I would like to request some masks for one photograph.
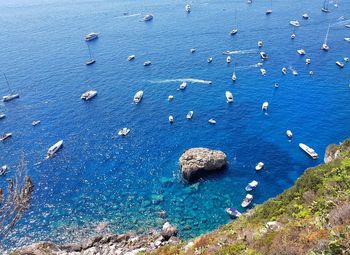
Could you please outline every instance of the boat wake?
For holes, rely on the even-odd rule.
[[[174,79],[156,80],[150,81],[148,82],[160,84],[167,83],[173,83],[186,82],[196,84],[194,83],[201,84],[211,84],[212,82],[213,81],[205,80],[190,78],[180,78],[178,79]]]
[[[115,17],[117,18],[126,18],[130,17],[141,16],[141,13],[137,13],[133,14],[128,14]]]
[[[254,54],[258,52],[258,50],[256,49],[247,49],[249,50],[244,50],[228,51],[222,53],[226,55],[231,55],[235,54],[237,55],[241,54],[239,55],[250,54]]]

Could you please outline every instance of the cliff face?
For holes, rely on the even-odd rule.
[[[327,149],[325,158],[327,163],[307,170],[296,182],[292,187],[275,198],[257,206],[247,214],[211,233],[199,237],[186,243],[161,247],[151,254],[165,255],[170,254],[245,254],[294,255],[307,254],[350,254],[350,139],[339,146],[333,145]]]

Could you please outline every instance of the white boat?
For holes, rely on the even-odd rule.
[[[287,68],[285,67],[282,68],[282,72],[285,76],[287,72]]]
[[[134,103],[138,104],[140,101],[141,103],[141,101],[143,97],[143,91],[138,91],[134,96]]]
[[[265,69],[261,68],[260,70],[262,75],[265,76],[267,72],[266,71]]]
[[[232,219],[234,219],[240,217],[242,214],[235,208],[227,208],[225,209],[226,213],[228,213]]]
[[[306,53],[304,49],[300,49],[296,51],[298,52],[297,53],[300,55],[305,55]]]
[[[259,48],[263,47],[263,42],[262,41],[258,41],[258,46]]]
[[[171,114],[168,118],[170,124],[172,124],[174,121],[174,119],[172,115]]]
[[[290,139],[291,139],[293,135],[291,130],[287,130],[286,133],[287,137]]]
[[[185,11],[188,13],[192,12],[191,11],[191,5],[190,4],[186,4],[185,7]]]
[[[0,169],[0,176],[1,176],[5,175],[6,171],[7,173],[8,167],[7,165],[3,165]]]
[[[45,159],[48,159],[54,156],[55,153],[61,148],[63,144],[63,140],[59,140],[59,141],[49,148],[46,156]]]
[[[190,49],[191,54],[192,53],[196,52],[197,49],[195,48],[191,48],[193,49]]]
[[[268,59],[268,55],[264,52],[260,52],[260,55],[263,60],[267,60]]]
[[[19,98],[19,94],[14,94],[12,90],[5,74],[5,73],[3,74],[7,84],[8,88],[10,94],[9,94],[5,96],[3,96],[3,102],[8,102],[14,99]]]
[[[39,120],[35,120],[37,121],[32,121],[32,126],[35,126],[41,123],[41,121]]]
[[[234,70],[231,77],[232,81],[236,81],[237,77],[236,78],[236,74]]]
[[[309,71],[309,75],[313,75],[315,73],[313,71]]]
[[[345,62],[349,62],[349,58],[347,57],[345,57],[343,58]]]
[[[129,56],[128,56],[127,60],[130,61],[134,60],[135,59],[135,55],[131,55]]]
[[[174,98],[174,96],[173,95],[169,95],[168,97],[168,101],[172,101]]]
[[[309,15],[306,13],[305,12],[302,16],[302,18],[307,20],[308,18],[309,20]]]
[[[182,82],[179,87],[180,90],[182,90],[186,89],[187,85],[187,82]]]
[[[253,200],[253,196],[251,194],[247,194],[243,201],[242,200],[241,206],[244,208],[248,207],[252,201]]]
[[[293,20],[289,22],[289,24],[295,27],[299,27],[300,25],[299,21],[297,20]]]
[[[91,99],[97,95],[97,91],[95,90],[89,90],[87,91],[81,95],[81,99],[87,101]]]
[[[253,190],[258,186],[258,182],[254,180],[252,182],[248,183],[248,184],[245,188],[246,191],[249,192]]]
[[[226,61],[227,63],[231,63],[231,57],[229,56],[227,56]]]
[[[264,163],[263,162],[259,162],[255,167],[256,172],[257,171],[261,170],[264,166]]]
[[[275,83],[274,86],[275,88],[279,88],[279,83]]]
[[[211,124],[216,124],[216,120],[212,118],[207,121]]]
[[[311,64],[311,59],[309,58],[308,57],[305,61],[305,62],[307,65]]]
[[[234,27],[231,31],[230,34],[232,36],[236,34],[237,34],[238,31],[237,26],[237,10],[235,10],[235,14]]]
[[[292,40],[295,39],[296,35],[297,34],[293,33],[292,32],[291,37]]]
[[[345,26],[346,28],[350,28],[350,24],[346,24]]]
[[[10,138],[11,136],[12,138],[12,133],[5,133],[5,134],[0,136],[0,141],[2,142]]]
[[[213,61],[213,58],[211,57],[207,59],[207,62],[210,63]]]
[[[252,0],[247,0],[248,5],[249,4],[252,4]]]
[[[311,158],[316,159],[318,158],[318,154],[310,147],[302,143],[299,143],[299,147],[311,157]]]
[[[341,68],[345,67],[344,66],[344,63],[340,62],[341,61],[336,61],[336,65]]]
[[[329,7],[329,0],[324,0],[323,7],[322,5],[321,11],[326,13],[330,12]]]
[[[231,30],[230,34],[231,36],[235,35],[238,31],[238,29],[234,29],[232,30]]]
[[[293,68],[292,73],[295,77],[296,76],[298,75],[298,72],[294,69]]]
[[[143,65],[146,66],[147,66],[151,65],[151,61],[145,61]]]
[[[88,50],[89,52],[89,56],[90,58],[86,61],[85,62],[86,65],[91,65],[95,63],[96,62],[93,57],[91,52],[89,44],[87,43]]]
[[[328,41],[328,36],[330,28],[330,24],[329,24],[326,35],[324,40],[324,44],[323,42],[321,49],[325,51],[328,51],[330,49],[327,43]]]
[[[262,110],[266,111],[268,108],[269,104],[266,100],[262,105]]]
[[[3,119],[7,116],[5,114],[0,114],[0,119]]]
[[[234,102],[233,101],[233,95],[230,91],[226,91],[225,93],[226,99],[227,97],[227,102],[230,103]]]
[[[97,39],[99,35],[98,33],[92,32],[90,33],[85,36],[85,40],[87,41],[91,41]]]
[[[193,113],[193,111],[189,111],[186,116],[186,117],[188,120],[192,119],[194,111]]]
[[[121,136],[125,136],[129,134],[130,131],[131,130],[125,127],[123,128],[118,131],[118,135]]]
[[[144,16],[143,21],[148,22],[146,21],[151,21],[153,19],[153,15],[152,14],[148,14]]]
[[[347,42],[350,42],[350,37],[349,38],[345,38],[343,39]]]

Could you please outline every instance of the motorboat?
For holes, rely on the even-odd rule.
[[[336,65],[341,68],[345,67],[344,66],[344,63],[340,62],[341,61],[336,61]]]
[[[293,68],[292,73],[295,77],[296,76],[298,75],[298,72],[294,69]]]
[[[10,138],[11,136],[12,138],[12,133],[6,133],[0,136],[0,141],[2,142]]]
[[[321,48],[322,50],[327,51],[330,49],[328,45],[328,36],[330,28],[330,22],[329,24],[325,38]]]
[[[91,41],[97,39],[99,36],[99,34],[95,32],[92,32],[90,33],[85,36],[85,40],[87,41]]]
[[[146,66],[147,66],[151,65],[151,61],[145,61],[143,65]]]
[[[306,53],[304,49],[300,49],[296,51],[298,52],[297,53],[300,55],[305,55]]]
[[[235,219],[241,216],[242,214],[235,208],[226,208],[225,210],[229,215],[232,219]]]
[[[233,80],[231,81],[236,81],[237,78],[236,75],[235,71],[233,71],[231,79]]]
[[[258,182],[254,180],[252,182],[248,183],[248,184],[245,188],[246,191],[249,192],[253,190],[258,186]]]
[[[193,49],[190,49],[191,54],[192,53],[196,52],[197,49],[195,48],[191,48]]]
[[[305,62],[307,65],[311,64],[311,59],[309,58],[308,57],[305,61]]]
[[[186,117],[188,120],[192,119],[194,111],[193,113],[193,111],[189,111],[186,116]]]
[[[262,75],[265,76],[267,72],[266,71],[265,69],[261,68],[260,70]]]
[[[282,68],[282,72],[285,76],[287,72],[287,68],[285,67]]]
[[[248,5],[249,4],[252,4],[252,0],[247,0]]]
[[[153,20],[153,15],[152,14],[148,14],[144,16],[143,21],[147,22]]]
[[[63,140],[59,140],[58,142],[53,145],[49,148],[46,156],[45,159],[48,159],[54,156],[54,155],[63,145]]]
[[[264,163],[263,162],[259,162],[255,167],[255,170],[258,171],[260,171],[263,167],[264,169]]]
[[[315,73],[313,71],[309,71],[309,75],[313,75]]]
[[[287,130],[286,133],[287,137],[290,139],[292,139],[293,135],[291,130]]]
[[[260,55],[263,60],[267,60],[268,59],[268,55],[264,52],[260,52]]]
[[[170,124],[172,124],[174,121],[174,119],[172,115],[171,114],[168,118]]]
[[[228,103],[232,103],[233,101],[233,95],[230,91],[226,91],[225,93],[227,100]]]
[[[275,83],[274,86],[274,88],[279,88],[279,83]]]
[[[0,114],[0,119],[3,119],[7,116],[5,114]]]
[[[81,95],[81,99],[87,101],[91,99],[97,95],[97,91],[95,90],[89,90],[87,91]]]
[[[19,94],[8,94],[10,95],[3,96],[3,102],[8,102],[13,100],[14,99],[19,98]]]
[[[350,42],[350,37],[349,38],[345,38],[343,39],[347,42]]]
[[[300,25],[299,21],[297,20],[293,20],[289,22],[289,24],[295,27],[299,27]]]
[[[262,105],[262,110],[266,111],[268,108],[269,104],[266,100]]]
[[[229,55],[233,53],[230,51],[226,51],[221,54],[225,55]]]
[[[216,120],[212,118],[208,120],[209,123],[214,125],[215,123],[216,125]]]
[[[187,82],[182,82],[179,87],[180,90],[182,90],[186,89],[187,85]]]
[[[259,48],[263,47],[263,42],[262,41],[258,41],[258,46]]]
[[[346,28],[350,28],[350,24],[346,24],[345,26]]]
[[[174,98],[174,96],[173,95],[169,95],[168,97],[168,101],[172,101]]]
[[[34,120],[36,121],[32,121],[32,126],[36,126],[40,124],[42,122],[39,120]]]
[[[1,176],[5,175],[8,169],[8,166],[7,165],[3,165],[0,169],[0,176]]]
[[[134,96],[134,100],[133,100],[135,104],[136,104],[140,103],[143,97],[143,93],[144,95],[143,91],[138,91]]]
[[[291,38],[293,40],[296,38],[296,34],[294,33],[292,33]]]
[[[248,207],[251,203],[253,199],[253,196],[251,194],[247,194],[243,201],[242,200],[241,206],[244,208]]]
[[[135,55],[131,55],[129,56],[128,56],[127,60],[130,61],[134,60],[135,59]]]
[[[191,5],[190,4],[186,4],[185,7],[185,11],[188,13],[192,12],[191,11]]]
[[[232,29],[230,32],[231,37],[232,36],[236,34],[237,34],[238,30],[239,29]]]
[[[321,49],[325,51],[328,51],[329,50],[329,46],[325,43],[324,44],[323,42],[322,47]]]
[[[302,143],[299,143],[299,147],[313,159],[317,159],[318,158],[318,154],[315,151],[315,150],[308,146]]]
[[[308,20],[309,19],[309,15],[306,13],[305,12],[302,16],[303,19]]]
[[[131,130],[125,127],[123,128],[118,131],[118,135],[121,136],[125,136],[129,134],[130,131]]]
[[[347,57],[345,57],[343,58],[345,62],[349,62],[349,58]]]
[[[211,57],[207,59],[207,62],[210,63],[213,61],[213,58]]]
[[[231,63],[231,57],[229,56],[227,56],[226,61],[227,63]]]

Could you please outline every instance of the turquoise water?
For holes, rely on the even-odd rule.
[[[253,178],[260,183],[254,194],[254,203],[261,203],[290,187],[306,168],[322,163],[325,147],[330,143],[337,143],[350,136],[350,77],[349,64],[340,70],[334,62],[350,55],[350,44],[343,40],[350,32],[344,25],[350,23],[350,2],[344,1],[327,15],[319,11],[323,1],[277,1],[273,3],[273,13],[269,17],[264,14],[270,1],[247,4],[243,1],[193,1],[191,14],[185,14],[183,1],[74,1],[14,1],[0,3],[0,18],[2,35],[0,39],[0,60],[1,72],[5,72],[13,89],[20,93],[20,99],[5,104],[0,102],[0,111],[6,113],[6,119],[0,121],[0,132],[13,132],[13,138],[0,146],[0,165],[7,164],[12,168],[17,164],[22,150],[28,163],[28,174],[32,177],[35,187],[32,205],[10,235],[2,242],[5,248],[23,245],[40,240],[67,242],[77,240],[82,236],[95,234],[96,225],[105,221],[112,232],[139,231],[161,226],[160,211],[167,210],[167,220],[178,226],[181,238],[189,238],[216,228],[230,220],[224,209],[230,206],[239,208],[245,193],[244,188]],[[178,158],[185,149],[199,146],[222,150],[228,155],[229,167],[224,173],[208,176],[191,186],[183,182],[179,175]],[[88,52],[83,37],[91,31],[100,32],[100,38],[89,44],[97,63],[88,67],[84,65]],[[255,66],[260,60],[257,43],[261,39],[264,43],[263,49],[271,58],[263,64],[268,73],[264,78]],[[60,139],[64,139],[64,147],[52,160],[42,161],[47,149]],[[313,161],[298,148],[299,141],[308,144],[320,154],[320,159]],[[237,83],[230,82],[234,63],[227,65],[222,51],[238,50],[231,58],[236,64]],[[80,101],[80,94],[91,88],[98,90],[98,96],[89,102]],[[320,51],[329,22],[333,23],[329,35],[330,52]],[[291,28],[289,21],[297,18],[301,23],[294,41],[290,40]],[[132,129],[128,137],[112,139],[116,132],[124,126]],[[144,100],[137,106],[131,102],[137,90],[144,90]],[[233,38],[227,34],[233,27],[235,8],[239,32]],[[296,69],[300,75],[292,77],[291,70],[285,77],[280,73],[283,66]],[[148,23],[140,22],[144,13],[154,13],[154,20]],[[186,90],[181,92],[177,89],[182,79],[191,79]],[[229,89],[234,95],[234,104],[226,104],[225,93]],[[253,167],[259,160],[265,163],[265,169],[257,173]],[[270,104],[267,116],[261,112],[261,104],[268,100]],[[0,95],[7,94],[6,82],[0,80]],[[294,138],[290,143],[284,134],[287,129],[293,130]],[[194,118],[189,122],[185,117],[189,110],[194,110]],[[302,58],[295,51],[303,47],[307,54]],[[300,17],[306,11],[312,17],[307,22]],[[137,56],[134,62],[127,62],[126,58],[133,53]],[[31,121],[41,119],[41,125],[32,128]],[[209,118],[216,118],[217,125],[208,125]],[[174,125],[168,123],[168,115],[174,115]],[[312,65],[305,65],[305,57],[311,57]],[[152,65],[145,68],[142,63],[151,59]],[[204,84],[203,80],[213,80],[213,85]],[[209,56],[215,58],[210,65],[206,61]],[[168,95],[175,95],[172,102],[167,101]],[[190,54],[190,48],[198,48],[196,53]],[[277,81],[281,85],[277,90],[273,86]],[[5,178],[1,178],[0,185],[5,186]],[[309,76],[309,70],[314,70],[315,76]]]

